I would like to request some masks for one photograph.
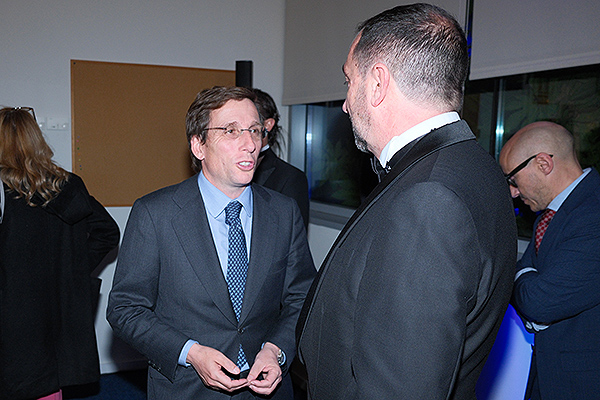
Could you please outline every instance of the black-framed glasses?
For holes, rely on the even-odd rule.
[[[218,130],[222,131],[222,134],[229,139],[236,139],[242,136],[243,132],[247,131],[251,136],[255,140],[262,140],[266,135],[266,131],[263,125],[258,124],[254,125],[249,128],[241,128],[234,124],[223,127],[217,127],[205,128],[204,131],[213,130]]]
[[[13,108],[15,110],[23,110],[29,112],[33,117],[36,122],[37,122],[37,120],[33,107],[18,106]]]
[[[532,160],[542,153],[538,153],[528,158],[520,164],[507,174],[505,174],[505,178],[509,184],[510,185],[516,188],[518,188],[518,186],[513,177],[516,174],[527,166],[531,160]],[[553,157],[553,154],[549,154],[550,157]]]

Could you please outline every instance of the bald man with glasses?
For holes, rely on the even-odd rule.
[[[600,389],[600,176],[594,168],[582,169],[577,158],[572,134],[563,127],[552,122],[536,122],[521,128],[502,148],[499,161],[505,173],[513,197],[519,197],[535,212],[541,212],[535,224],[535,232],[528,247],[517,265],[514,290],[511,302],[521,317],[527,330],[536,335],[525,399],[542,400],[597,399]]]

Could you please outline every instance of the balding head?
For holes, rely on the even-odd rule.
[[[574,139],[570,132],[560,125],[550,122],[543,121],[530,124],[526,126],[513,135],[503,148],[502,153],[506,156],[512,157],[515,156],[520,159],[524,159],[532,155],[543,152],[554,155],[555,160],[560,159],[567,163],[578,165],[574,144]]]
[[[561,192],[583,173],[576,156],[573,135],[563,127],[555,123],[543,121],[527,125],[512,136],[502,149],[499,160],[505,174],[509,174],[527,160],[531,160],[515,173],[511,181],[518,186],[510,186],[513,197],[519,196],[535,211],[543,210]]]

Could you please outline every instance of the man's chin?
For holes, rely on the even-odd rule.
[[[365,153],[369,153],[368,146],[368,144],[365,139],[364,139],[355,132],[354,133],[355,144],[358,149],[359,150]]]

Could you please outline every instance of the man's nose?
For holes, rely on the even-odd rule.
[[[242,131],[242,133],[239,138],[239,139],[244,150],[251,152],[251,153],[255,151],[258,146],[259,148],[259,143],[257,143],[257,140],[253,137],[251,133],[247,131]]]
[[[520,194],[519,189],[511,185],[510,184],[510,189],[512,198],[517,198],[519,195]]]

